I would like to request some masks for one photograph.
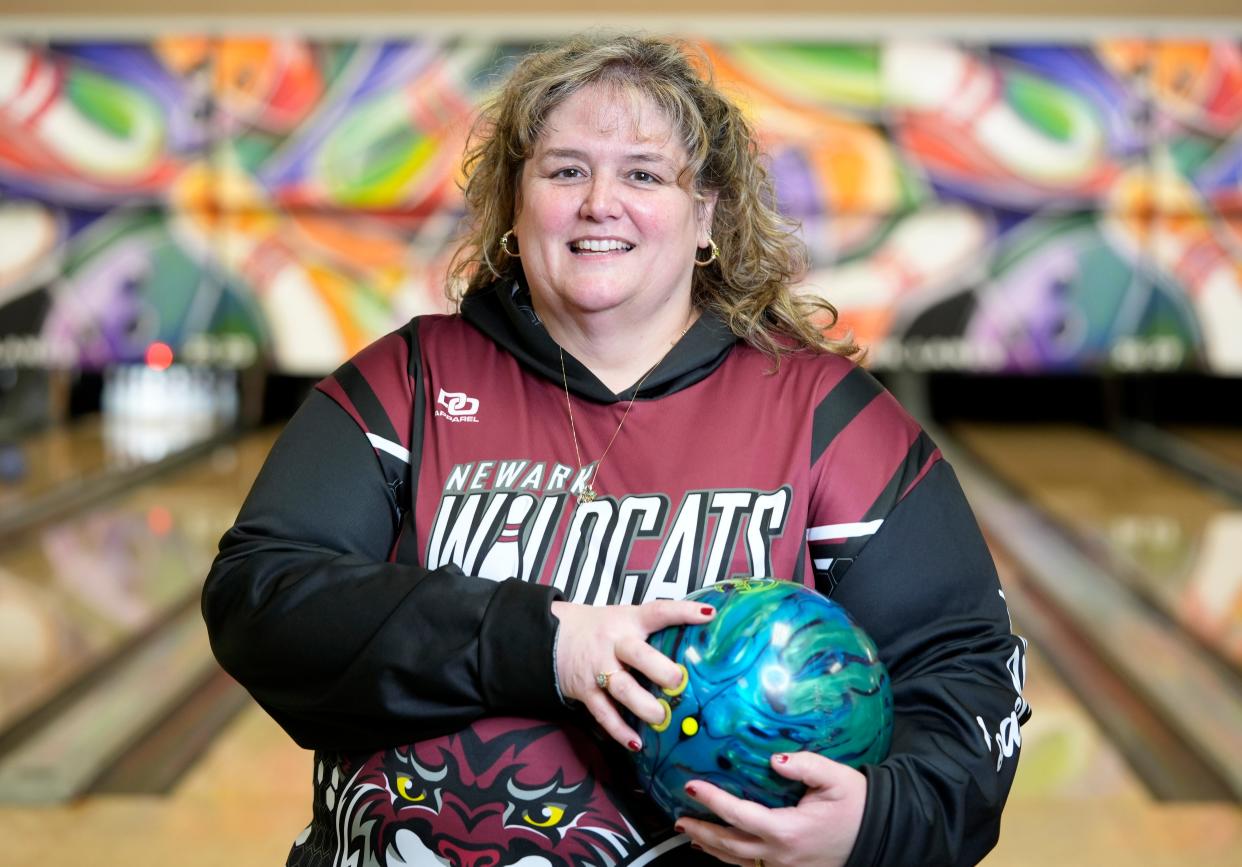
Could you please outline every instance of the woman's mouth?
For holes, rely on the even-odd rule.
[[[576,255],[586,255],[617,252],[627,252],[633,249],[634,245],[617,239],[582,239],[569,242],[569,250]]]

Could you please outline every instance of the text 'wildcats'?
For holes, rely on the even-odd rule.
[[[454,562],[464,573],[499,580],[516,577],[526,581],[538,581],[551,561],[552,582],[570,601],[589,604],[629,604],[661,599],[679,599],[694,590],[740,573],[733,563],[740,554],[745,556],[745,575],[771,575],[771,546],[785,529],[792,496],[788,486],[770,491],[728,489],[688,491],[674,510],[669,497],[660,493],[601,498],[591,503],[577,504],[576,494],[590,478],[594,465],[576,471],[565,465],[516,460],[482,462],[456,465],[447,479],[430,534],[426,561],[428,569]],[[636,545],[647,552],[640,563]]]

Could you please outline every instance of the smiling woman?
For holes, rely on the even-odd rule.
[[[816,297],[797,297],[790,288],[806,267],[806,253],[793,224],[775,210],[775,196],[746,117],[712,84],[706,61],[683,44],[622,36],[572,39],[557,48],[527,56],[479,118],[465,162],[465,194],[472,227],[457,257],[454,276],[466,295],[486,289],[498,278],[523,278],[548,331],[616,391],[633,383],[705,309],[717,313],[741,338],[775,358],[782,350],[800,348],[852,355],[858,350],[850,341],[824,338],[837,316],[831,306]],[[630,250],[587,261],[575,242],[607,241]],[[590,263],[609,266],[589,273],[579,270]],[[582,318],[573,311],[608,314]]]
[[[660,359],[694,320],[690,289],[696,248],[708,248],[715,192],[693,190],[694,179],[686,180],[687,152],[662,112],[643,96],[626,100],[616,85],[598,84],[577,91],[549,114],[533,154],[521,170],[514,227],[534,308],[555,340],[615,391],[621,391]]]
[[[824,338],[834,310],[791,291],[806,259],[792,226],[780,217],[749,124],[685,47],[662,39],[582,37],[523,59],[480,119],[464,164],[470,225],[454,271],[459,314],[417,317],[325,378],[282,434],[208,576],[202,604],[217,656],[299,744],[316,750],[314,819],[291,849],[290,864],[558,865],[838,865],[974,863],[994,845],[1025,719],[1023,645],[1012,633],[993,565],[953,474],[924,432],[851,358],[856,347]],[[662,627],[711,621],[714,609],[683,597],[734,576],[774,576],[812,586],[844,605],[874,640],[893,681],[894,753],[857,769],[811,753],[771,755],[770,771],[807,787],[798,806],[775,811],[696,779],[685,792],[719,821],[661,818],[640,792],[627,757],[665,714],[643,682],[684,690],[683,670],[646,641]]]

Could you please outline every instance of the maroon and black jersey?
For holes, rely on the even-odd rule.
[[[568,354],[565,367],[584,467],[576,462],[558,350],[518,286],[494,287],[467,299],[460,316],[422,316],[372,345],[320,384],[282,434],[222,547],[204,590],[204,611],[219,660],[302,746],[316,750],[314,820],[292,848],[290,864],[608,865],[692,862],[687,846],[635,791],[625,756],[561,701],[556,684],[554,599],[604,606],[670,599],[733,576],[776,576],[815,587],[845,605],[875,640],[893,680],[895,721],[892,755],[866,771],[869,797],[851,864],[920,863],[974,863],[993,847],[1025,720],[1023,646],[1012,633],[994,567],[951,470],[926,434],[866,372],[841,357],[794,351],[775,363],[734,337],[717,317],[704,315],[649,376],[613,442],[633,392],[614,394]],[[585,504],[575,495],[589,481],[601,496]]]

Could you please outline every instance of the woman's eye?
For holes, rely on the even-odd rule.
[[[553,173],[553,177],[560,178],[571,178],[569,179],[584,177],[583,172],[579,169],[570,167],[558,170]]]
[[[650,173],[645,171],[638,170],[631,173],[631,178],[642,183],[656,183],[659,179]]]

